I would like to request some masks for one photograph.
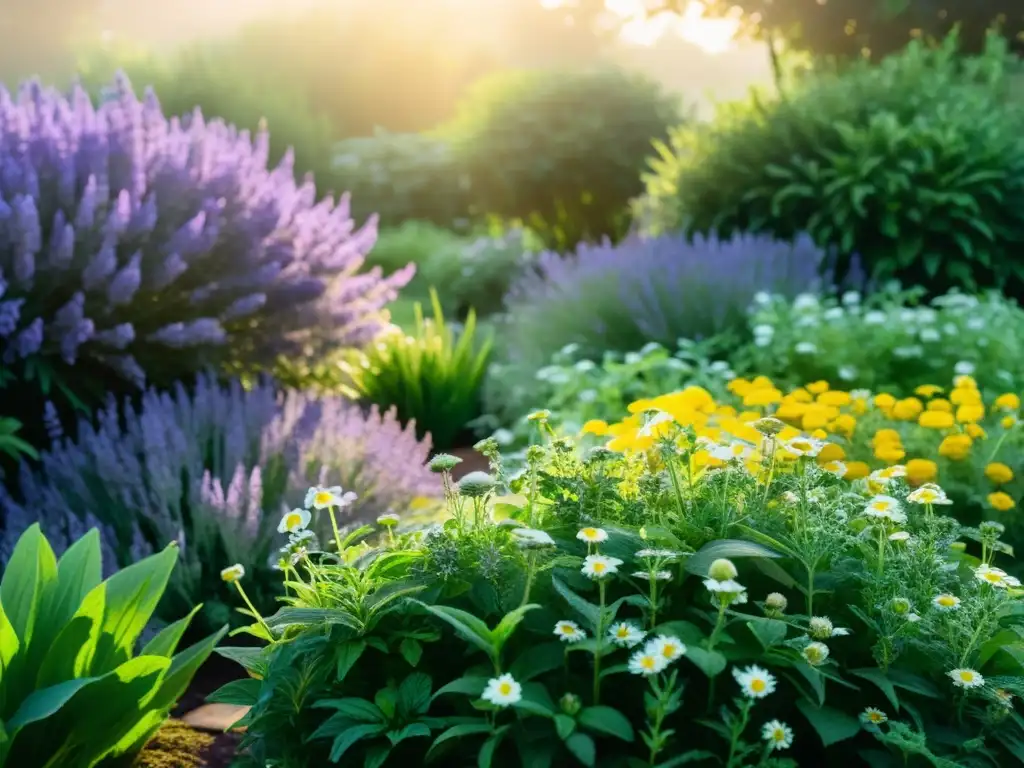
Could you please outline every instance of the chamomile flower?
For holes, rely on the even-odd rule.
[[[944,593],[936,596],[932,601],[933,606],[938,610],[942,612],[952,612],[958,610],[961,605],[961,601],[959,597],[948,593]]]
[[[813,617],[809,620],[808,627],[808,632],[811,637],[817,640],[822,640],[840,636],[846,636],[850,634],[850,629],[839,627],[835,627],[832,622],[828,617]]]
[[[672,578],[672,572],[667,570],[661,570],[653,572],[641,571],[634,572],[632,575],[636,578],[644,580],[667,581]]]
[[[745,696],[752,699],[758,699],[763,698],[775,691],[776,685],[775,677],[762,668],[755,665],[751,665],[744,669],[733,668],[732,673]]]
[[[873,497],[864,510],[864,514],[870,517],[881,519],[886,519],[898,523],[902,523],[906,521],[906,515],[901,511],[901,507],[898,500],[890,496],[880,494]]]
[[[812,666],[820,666],[826,662],[830,654],[828,646],[820,642],[811,642],[802,650],[802,654],[805,660]]]
[[[629,622],[620,622],[609,628],[609,640],[620,647],[631,648],[639,644],[647,634],[635,625]]]
[[[949,505],[953,503],[947,496],[942,488],[932,483],[926,483],[908,495],[907,500],[912,503],[924,505]]]
[[[308,510],[296,508],[288,512],[284,513],[277,529],[278,533],[285,533],[294,534],[307,528],[311,520],[311,514]]]
[[[622,560],[612,557],[600,555],[588,555],[585,559],[581,570],[582,574],[592,579],[597,580],[613,574],[617,573],[618,566],[623,564]]]
[[[587,634],[574,622],[565,620],[557,622],[554,628],[554,634],[564,642],[571,644],[584,640]]]
[[[522,692],[521,685],[509,674],[505,674],[489,680],[481,698],[496,706],[504,708],[517,703],[522,700]]]
[[[967,689],[979,687],[985,685],[985,678],[978,672],[969,668],[956,668],[947,673],[952,680],[955,686]]]
[[[975,569],[974,574],[978,580],[997,588],[1020,587],[1020,582],[1017,578],[1010,576],[1004,571],[984,564]]]
[[[556,546],[555,542],[549,534],[540,530],[528,528],[516,528],[511,531],[512,536],[518,546],[524,549],[536,549]]]
[[[606,531],[600,528],[592,527],[584,527],[578,531],[576,538],[589,544],[595,544],[604,542],[608,539],[608,535]]]
[[[799,436],[783,443],[782,446],[786,451],[797,456],[805,456],[812,457],[817,456],[825,445],[824,441],[811,437],[807,437]]]
[[[821,466],[823,470],[832,474],[839,478],[843,478],[847,473],[848,469],[844,462],[837,460],[832,460]]]
[[[893,480],[900,478],[905,477],[907,473],[904,465],[898,464],[873,471],[869,476],[869,480],[882,485],[886,485]]]
[[[228,583],[232,583],[240,581],[245,575],[245,568],[240,564],[235,564],[222,570],[220,575],[222,580]]]
[[[660,673],[668,666],[668,662],[663,655],[655,653],[650,654],[646,648],[636,652],[630,658],[628,664],[628,669],[631,673],[646,676],[651,676]]]
[[[676,660],[686,653],[686,647],[678,638],[670,636],[660,635],[659,636],[647,642],[643,650],[643,654],[649,654],[663,657],[666,663],[670,663]]]
[[[888,721],[888,717],[884,711],[872,707],[868,707],[861,713],[860,717],[861,721],[868,724],[877,726]]]
[[[730,579],[720,581],[715,579],[709,578],[704,581],[704,585],[709,592],[723,594],[739,594],[745,592],[746,588],[741,584],[734,580]]]
[[[784,723],[778,720],[772,720],[764,724],[761,732],[763,740],[767,742],[772,750],[782,750],[787,749],[792,745],[793,737],[792,729]]]
[[[635,552],[635,557],[641,559],[656,559],[671,560],[679,557],[680,553],[672,550],[664,549],[642,549]]]
[[[353,492],[344,492],[341,486],[333,486],[329,487],[315,486],[308,490],[303,504],[307,509],[311,508],[320,510],[332,507],[344,508],[350,505],[359,497]]]

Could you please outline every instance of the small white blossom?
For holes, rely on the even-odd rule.
[[[864,322],[869,325],[883,325],[887,320],[887,316],[885,312],[875,310],[867,312],[864,316]]]
[[[797,354],[806,355],[810,355],[814,354],[818,351],[817,347],[813,342],[807,341],[801,341],[795,345],[794,349]]]
[[[773,751],[788,749],[792,745],[793,739],[793,733],[791,728],[784,723],[778,720],[771,720],[762,726],[762,737],[770,746]]]
[[[505,674],[496,678],[490,679],[481,697],[484,700],[496,706],[504,708],[517,703],[522,700],[522,692],[521,685],[509,674]]]
[[[645,632],[635,625],[629,622],[620,622],[609,628],[609,640],[620,647],[631,648],[641,643],[646,635]]]
[[[953,503],[947,496],[942,488],[932,483],[926,483],[918,488],[908,495],[907,500],[915,504],[928,505],[949,505]]]
[[[592,527],[584,527],[578,531],[576,538],[589,544],[600,543],[608,540],[608,535],[606,531],[600,528]]]
[[[848,365],[841,365],[837,372],[840,379],[844,381],[851,381],[855,380],[858,374],[857,370],[854,366]]]
[[[1010,576],[1003,570],[984,564],[976,568],[974,572],[976,579],[997,588],[1020,587],[1020,582],[1017,578]]]
[[[935,596],[932,601],[933,606],[938,610],[942,612],[950,612],[959,610],[961,603],[960,598],[951,594],[946,593]]]
[[[830,649],[824,643],[818,642],[812,642],[803,648],[802,654],[805,660],[812,666],[819,666],[825,663],[830,654]]]
[[[618,566],[622,564],[622,560],[616,558],[599,555],[588,555],[585,559],[581,572],[589,578],[597,580],[616,573]]]
[[[874,725],[879,725],[888,721],[888,718],[885,712],[876,708],[868,707],[861,713],[860,717],[861,721],[867,724]]]
[[[226,568],[221,571],[221,577],[223,581],[230,583],[236,582],[242,579],[245,575],[245,568],[240,564],[235,564]]]
[[[812,457],[817,456],[825,445],[825,442],[816,438],[799,436],[787,441],[782,444],[783,448],[787,451],[797,456],[807,456]]]
[[[882,495],[877,495],[869,501],[867,506],[864,510],[864,514],[870,517],[889,520],[896,523],[901,523],[906,522],[906,515],[902,512],[898,500],[890,496]]]
[[[968,376],[973,375],[976,369],[974,364],[969,361],[958,361],[954,367],[954,372],[958,375]]]
[[[955,686],[967,689],[979,687],[984,685],[985,679],[981,673],[969,668],[956,668],[947,673],[952,680]]]
[[[575,622],[569,621],[560,621],[555,624],[554,633],[561,641],[571,644],[578,642],[586,638],[586,634]]]
[[[844,318],[846,313],[842,307],[832,307],[823,312],[823,317],[827,320],[833,321],[836,320],[840,320]]]
[[[643,649],[643,653],[663,657],[667,664],[673,662],[686,653],[686,646],[678,638],[670,636],[661,635],[656,638],[649,640]]]
[[[277,529],[278,533],[289,533],[294,534],[307,528],[311,520],[311,514],[308,510],[296,508],[288,512],[284,513]]]
[[[732,673],[745,696],[752,699],[758,699],[763,698],[772,693],[776,687],[776,680],[769,672],[755,665],[751,665],[744,669],[733,668]]]
[[[632,574],[635,578],[647,581],[653,580],[658,581],[666,581],[671,580],[672,576],[671,571],[665,570],[660,570],[655,572],[641,571],[637,571]]]
[[[673,550],[663,549],[642,549],[635,552],[635,557],[642,559],[660,559],[671,560],[679,557],[680,553]]]
[[[903,542],[907,541],[911,539],[911,534],[906,531],[898,531],[890,534],[887,538],[891,541],[898,542]]]
[[[307,492],[304,502],[305,508],[324,509],[331,507],[345,508],[350,505],[358,498],[354,492],[344,492],[341,486],[326,487],[316,486],[310,488]]]
[[[555,546],[555,542],[549,534],[543,531],[527,528],[516,528],[511,531],[512,536],[520,547],[528,549],[537,548],[551,547]]]
[[[630,658],[628,664],[628,668],[631,673],[646,676],[651,676],[659,673],[667,667],[668,663],[662,655],[649,653],[646,649],[635,652]]]

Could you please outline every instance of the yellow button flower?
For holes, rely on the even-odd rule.
[[[946,436],[941,443],[938,450],[939,454],[952,460],[964,460],[969,454],[973,440],[966,433]]]
[[[807,384],[806,387],[807,391],[813,394],[818,395],[828,391],[830,387],[827,381],[820,380],[815,382]]]
[[[901,445],[894,443],[883,443],[876,446],[874,453],[875,457],[880,460],[892,464],[896,463],[902,460],[906,454]]]
[[[727,385],[727,390],[732,393],[741,396],[751,389],[751,382],[745,378],[739,377],[731,380]]]
[[[803,416],[808,409],[808,405],[804,403],[789,401],[784,401],[776,410],[775,415],[778,419],[789,422],[800,423]]]
[[[840,407],[848,405],[851,401],[851,396],[846,392],[838,390],[832,390],[821,393],[817,398],[817,402],[824,405]]]
[[[938,468],[936,462],[926,459],[912,459],[906,463],[906,476],[911,484],[917,486],[934,481],[938,473]]]
[[[603,436],[608,434],[609,430],[609,426],[607,422],[597,419],[593,419],[586,422],[583,426],[581,431],[585,434],[589,434],[597,436]]]
[[[835,443],[826,443],[819,452],[818,457],[818,464],[824,464],[833,461],[840,461],[846,459],[846,453],[842,446]]]
[[[854,480],[867,477],[870,473],[870,468],[867,463],[860,461],[853,461],[846,464],[846,470],[845,479]]]
[[[832,424],[834,431],[848,437],[852,435],[855,429],[858,420],[853,416],[849,414],[840,414]]]
[[[1004,393],[994,400],[994,407],[1001,410],[1016,411],[1021,407],[1021,401],[1019,396],[1013,393]]]
[[[954,387],[960,389],[972,389],[977,390],[977,382],[971,375],[959,375],[954,378]]]
[[[942,398],[936,398],[929,401],[926,406],[927,410],[938,411],[951,412],[953,411],[953,407],[949,400]]]
[[[903,399],[896,402],[892,409],[892,418],[903,421],[911,421],[917,418],[924,409],[923,403],[919,399],[911,397]]]
[[[815,397],[806,389],[801,387],[792,391],[786,396],[786,400],[798,403],[809,403],[813,401]]]
[[[880,393],[874,397],[874,405],[883,410],[891,409],[896,404],[896,398],[892,395],[888,393]]]
[[[901,443],[901,439],[900,435],[896,430],[889,428],[878,429],[871,441],[876,445],[884,443]]]
[[[1002,485],[1010,482],[1014,479],[1014,474],[1011,468],[1006,464],[999,462],[992,462],[986,466],[984,472],[986,477],[992,482],[997,485]]]
[[[984,406],[980,403],[963,404],[957,409],[956,416],[957,421],[961,423],[975,423],[984,418],[985,412]]]
[[[988,495],[987,500],[990,506],[999,511],[1007,511],[1014,508],[1016,504],[1013,498],[1004,492],[998,491]]]
[[[976,389],[958,388],[952,391],[949,398],[951,403],[955,405],[974,405],[981,404],[982,400],[980,394]]]
[[[1007,415],[1000,420],[1000,424],[1002,428],[1007,430],[1012,428],[1016,425],[1018,420],[1015,416],[1011,415]]]
[[[932,384],[925,384],[917,387],[914,391],[919,397],[930,398],[942,392],[943,388],[940,386]]]
[[[922,427],[933,429],[947,429],[953,427],[955,422],[953,414],[945,411],[933,410],[926,410],[918,417],[918,424]]]
[[[979,425],[975,423],[967,423],[964,428],[967,434],[974,439],[983,439],[987,437],[986,431]]]
[[[742,404],[746,407],[763,407],[781,402],[783,396],[781,391],[773,387],[756,387],[748,390],[743,396]]]

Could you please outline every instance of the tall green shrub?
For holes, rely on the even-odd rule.
[[[640,173],[654,140],[666,138],[669,126],[680,121],[680,107],[675,98],[662,92],[657,84],[643,77],[615,69],[530,71],[503,72],[483,79],[468,93],[455,120],[443,130],[453,139],[458,165],[469,177],[477,213],[522,220],[545,234],[551,246],[571,247],[580,241],[622,236],[629,227],[628,201],[643,190]]]
[[[806,231],[819,245],[840,251],[839,277],[855,253],[875,279],[897,278],[906,284],[925,284],[934,294],[955,286],[1020,288],[1024,283],[1024,260],[1020,255],[1024,237],[1024,101],[1012,99],[1014,65],[1004,43],[993,37],[982,56],[961,57],[955,36],[936,49],[917,43],[877,64],[859,62],[839,71],[817,71],[775,101],[726,106],[713,123],[677,129],[646,178],[647,193],[636,209],[646,228],[655,232],[683,228],[688,234],[754,232],[787,239]]]

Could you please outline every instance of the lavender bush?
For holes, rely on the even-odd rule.
[[[71,396],[110,389],[110,379],[134,385],[165,384],[214,364],[261,369],[283,355],[314,354],[323,348],[362,344],[381,327],[381,309],[412,276],[411,266],[383,280],[378,270],[357,274],[377,235],[374,217],[357,229],[344,196],[336,206],[330,198],[318,201],[312,180],[297,185],[289,153],[276,168],[268,168],[268,135],[239,131],[219,120],[206,121],[199,111],[182,119],[165,117],[152,91],[138,99],[126,78],[120,76],[101,104],[96,107],[79,87],[66,96],[31,82],[15,96],[0,87],[0,361],[43,388],[62,387]]]
[[[571,343],[579,356],[599,360],[605,351],[627,353],[654,341],[673,349],[680,337],[698,340],[742,328],[747,309],[758,290],[791,295],[821,286],[824,254],[805,236],[790,244],[747,235],[729,240],[698,237],[691,242],[678,235],[648,239],[632,237],[618,245],[584,245],[568,256],[547,252],[512,287],[505,300],[507,314],[498,336],[500,344],[497,366],[489,380],[487,400],[492,413],[516,414],[534,406],[535,372],[547,364],[555,353]]]
[[[97,423],[81,422],[76,442],[64,439],[42,454],[38,468],[22,463],[18,492],[0,492],[0,564],[5,563],[20,532],[38,520],[58,553],[91,526],[101,527],[108,562],[121,567],[178,540],[183,556],[169,591],[168,616],[185,605],[206,602],[209,621],[226,621],[228,610],[217,611],[217,597],[223,588],[218,574],[225,562],[245,564],[254,585],[265,582],[277,547],[285,542],[275,531],[283,511],[300,505],[310,484],[341,485],[360,496],[351,509],[351,522],[364,521],[390,510],[403,513],[417,497],[437,497],[441,490],[437,477],[424,467],[430,451],[429,440],[417,441],[414,426],[402,427],[393,412],[363,411],[339,398],[313,398],[294,391],[278,394],[268,380],[246,391],[237,382],[224,387],[202,374],[191,393],[179,384],[171,394],[148,389],[138,407],[110,402],[98,415]]]

